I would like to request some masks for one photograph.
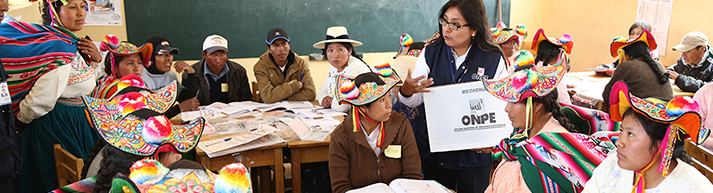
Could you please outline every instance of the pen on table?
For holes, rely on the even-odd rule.
[[[217,144],[221,143],[219,141],[218,143],[214,143],[206,145],[206,147]],[[226,138],[226,140],[225,138],[223,142],[226,142],[231,140],[233,138]]]
[[[300,82],[303,78],[304,76],[304,73],[302,73],[300,77]]]
[[[315,108],[310,111],[315,112],[316,112],[320,110],[326,109],[330,109],[329,108],[321,107],[319,108]]]

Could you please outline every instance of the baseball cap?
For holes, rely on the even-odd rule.
[[[228,53],[228,40],[223,37],[219,35],[211,35],[207,37],[206,38],[203,43],[203,51],[205,51],[208,53],[212,53],[218,50],[223,50]]]
[[[161,36],[152,35],[146,37],[145,43],[151,43],[154,49],[153,54],[162,55],[170,53],[171,54],[175,55],[179,53],[179,49],[177,48],[171,47],[167,39]]]
[[[283,29],[279,28],[272,28],[267,34],[266,40],[265,40],[268,45],[273,43],[275,40],[279,39],[283,39],[287,41],[288,42],[290,42],[290,39],[288,35]]]
[[[690,32],[683,37],[680,44],[677,45],[672,48],[673,51],[687,52],[694,48],[698,46],[706,45],[708,44],[708,40],[706,35],[701,32],[695,31],[694,32]]]

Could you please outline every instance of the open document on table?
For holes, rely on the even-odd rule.
[[[471,149],[476,148],[493,147],[503,139],[509,136],[512,131],[511,122],[507,114],[504,110],[508,103],[496,98],[486,91],[482,82],[478,81],[472,82],[433,87],[428,88],[432,91],[423,94],[430,147],[431,152],[440,152]]]
[[[210,158],[247,150],[271,145],[286,142],[279,135],[275,134],[276,129],[274,127],[266,126],[261,126],[261,127],[252,131],[223,137],[211,140],[199,142],[198,147],[206,153]]]
[[[347,193],[407,193],[452,193],[452,192],[437,182],[430,180],[423,180],[403,179],[402,178],[393,180],[388,186],[384,183],[377,183],[357,189],[347,191]]]

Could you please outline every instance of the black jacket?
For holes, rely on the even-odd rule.
[[[707,84],[711,83],[713,80],[713,51],[710,46],[706,46],[708,56],[703,59],[703,63],[695,67],[691,67],[691,66],[684,63],[682,58],[677,61],[677,63],[666,69],[672,70],[680,74],[679,75],[674,82],[681,90],[688,92],[696,92],[700,88]]]
[[[245,68],[238,63],[227,60],[228,69],[229,71],[227,75],[229,101],[233,102],[236,101],[247,101],[252,100],[252,94]],[[197,97],[201,105],[208,105],[212,103],[210,95],[210,86],[204,74],[205,71],[204,66],[205,60],[201,60],[191,66],[195,69],[195,77],[199,80],[197,85],[199,91]],[[183,78],[184,82],[191,75],[183,73]]]

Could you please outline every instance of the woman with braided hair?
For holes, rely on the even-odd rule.
[[[644,30],[638,38],[634,39],[626,40],[622,37],[618,37],[614,39],[610,46],[610,54],[614,57],[619,57],[620,63],[612,75],[610,82],[606,85],[602,94],[604,103],[604,107],[609,108],[610,93],[614,84],[618,81],[622,81],[630,85],[630,90],[634,95],[647,98],[652,97],[669,100],[673,98],[673,91],[666,71],[663,65],[652,58],[650,54],[650,50],[654,50],[658,47],[652,34],[648,30]]]

